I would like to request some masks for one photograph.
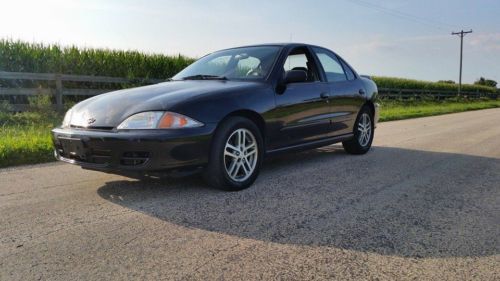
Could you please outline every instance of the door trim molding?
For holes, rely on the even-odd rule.
[[[284,152],[304,150],[310,149],[314,148],[328,145],[344,141],[350,139],[354,137],[354,133],[348,133],[350,134],[346,134],[313,141],[294,145],[275,149],[269,150],[266,151],[266,155],[273,155],[278,154]]]

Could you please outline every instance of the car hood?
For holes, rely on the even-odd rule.
[[[138,112],[169,110],[174,106],[187,101],[202,96],[217,94],[228,94],[256,86],[260,82],[225,81],[213,80],[189,80],[187,81],[173,81],[147,86],[116,91],[96,96],[83,101],[74,106],[71,110],[71,125],[85,127],[116,127],[126,118]]]

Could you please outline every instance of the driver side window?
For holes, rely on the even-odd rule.
[[[301,70],[307,73],[307,82],[319,81],[319,77],[317,69],[314,63],[308,54],[306,49],[298,48],[291,51],[284,63],[283,67],[284,71],[284,75],[291,70]]]

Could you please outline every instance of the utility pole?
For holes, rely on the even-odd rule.
[[[462,81],[462,69],[463,51],[463,39],[465,35],[473,32],[472,30],[466,31],[462,30],[459,32],[452,32],[452,35],[458,35],[460,38],[460,63],[459,78],[459,82],[458,95],[460,98],[461,93]]]

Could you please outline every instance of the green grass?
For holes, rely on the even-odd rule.
[[[47,162],[55,160],[53,156],[53,151],[50,133],[51,125],[33,125],[5,125],[0,128],[0,167],[12,166],[26,164],[31,164]]]
[[[38,98],[31,99],[30,102],[34,111],[19,113],[15,114],[0,110],[0,167],[5,167],[26,164],[31,164],[47,162],[55,160],[53,156],[53,152],[50,130],[60,124],[62,117],[50,109],[47,105],[47,101],[43,96]]]
[[[481,100],[479,101],[449,101],[437,102],[433,101],[415,102],[417,101],[409,102],[382,102],[381,106],[380,119],[381,122],[386,121],[398,120],[428,116],[432,116],[437,115],[467,111],[500,107],[500,100]]]
[[[26,112],[18,114],[5,113],[0,111],[0,167],[5,167],[26,164],[33,164],[54,161],[52,144],[50,130],[54,127],[60,124],[61,117],[41,110],[38,112]],[[480,101],[415,102],[417,101],[408,102],[382,101],[380,121],[385,121],[405,119],[472,110],[500,107],[500,100],[484,100]]]

